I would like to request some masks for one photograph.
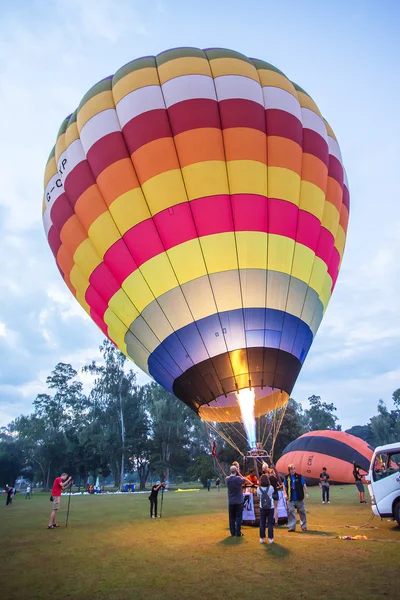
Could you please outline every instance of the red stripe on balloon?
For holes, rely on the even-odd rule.
[[[80,197],[88,188],[96,183],[95,179],[88,163],[85,159],[76,165],[68,175],[65,180],[64,185],[64,189],[70,203],[74,206],[76,202]]]
[[[308,153],[315,156],[321,160],[329,168],[329,150],[327,142],[316,132],[312,130],[305,128],[303,131],[303,140],[302,145],[304,153]]]
[[[141,147],[155,140],[167,137],[171,137],[171,131],[166,110],[164,109],[159,109],[148,111],[132,119],[123,127],[122,132],[130,154],[132,154]]]
[[[91,275],[89,279],[90,285],[88,291],[92,285],[97,291],[99,295],[106,304],[107,306],[109,301],[113,296],[120,288],[120,286],[114,277],[110,272],[108,268],[104,262],[101,262],[94,270]],[[102,312],[96,311],[100,314]]]
[[[110,247],[104,256],[104,262],[115,278],[120,287],[122,284],[129,275],[137,269],[137,266],[130,252],[125,243],[124,239],[120,239]]]
[[[50,228],[48,235],[48,242],[52,252],[56,259],[58,251],[62,243],[61,242],[59,234],[55,227],[52,225]]]
[[[266,131],[268,136],[278,136],[290,139],[302,146],[303,136],[303,132],[302,123],[293,115],[285,111],[274,109],[268,109],[265,111],[266,125]]]
[[[61,232],[62,228],[67,221],[71,217],[75,214],[72,206],[68,200],[65,193],[62,193],[57,199],[52,206],[50,214],[53,225],[55,226],[58,232]]]
[[[344,180],[344,175],[343,168],[339,160],[334,156],[330,154],[329,159],[328,175],[337,181],[342,188]]]
[[[128,248],[134,260],[138,267],[152,258],[160,254],[164,251],[164,248],[152,217],[138,224],[130,229],[123,237]]]
[[[350,205],[350,198],[349,191],[345,184],[343,186],[343,195],[342,202],[343,204],[346,208],[349,213]]]
[[[321,224],[318,218],[308,212],[300,209],[298,214],[297,235],[296,241],[309,248],[315,253],[317,250],[319,237],[321,229]]]
[[[190,204],[186,202],[180,204],[162,211],[153,217],[154,222],[164,248],[167,250],[174,246],[195,238],[198,236],[193,219],[191,209],[194,211],[194,201]]]
[[[201,128],[214,128],[221,129],[218,109],[218,105],[216,101],[209,99],[192,99],[177,103],[168,108],[168,114],[174,136],[189,130]]]
[[[87,160],[96,179],[108,166],[122,159],[129,158],[128,150],[121,132],[112,132],[99,139],[89,150],[87,154]]]
[[[265,108],[254,101],[243,99],[229,99],[218,102],[222,129],[235,128],[249,128],[258,130],[266,134]]]

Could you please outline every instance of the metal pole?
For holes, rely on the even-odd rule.
[[[70,508],[71,492],[72,488],[72,481],[69,487],[69,496],[68,505],[66,521],[66,528],[68,525],[68,523]]]
[[[161,502],[160,514],[160,518],[162,518],[163,503],[164,493],[164,489],[161,490],[162,495]]]

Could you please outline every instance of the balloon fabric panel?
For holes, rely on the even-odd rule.
[[[222,407],[230,393],[253,384],[275,398],[274,389],[290,394],[328,304],[343,255],[349,212],[348,187],[338,143],[312,99],[270,64],[228,50],[181,48],[133,61],[94,86],[82,100],[77,110],[63,122],[46,168],[43,220],[50,247],[67,286],[102,331],[138,366],[196,410],[208,402],[219,401]],[[233,398],[226,410],[232,410],[236,402]]]

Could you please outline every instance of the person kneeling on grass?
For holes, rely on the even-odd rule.
[[[49,499],[53,501],[53,509],[51,513],[49,522],[48,529],[53,529],[60,526],[55,522],[57,512],[60,507],[60,503],[61,493],[72,484],[72,478],[67,473],[63,473],[60,477],[57,477],[54,481],[53,485],[51,498]]]
[[[308,498],[307,485],[306,487],[305,481],[302,475],[296,473],[295,465],[289,463],[288,468],[288,474],[285,478],[285,485],[288,501],[288,518],[289,532],[294,532],[296,527],[296,508],[300,517],[301,527],[303,531],[307,531],[306,511],[304,501],[304,497]]]
[[[150,506],[150,518],[160,518],[157,514],[158,493],[160,489],[165,489],[166,486],[159,481],[152,488],[149,496]],[[154,511],[154,516],[153,514]]]
[[[274,543],[274,528],[273,524],[274,514],[274,506],[273,495],[274,489],[267,474],[263,474],[260,479],[260,486],[257,490],[257,494],[260,499],[260,543],[265,543],[265,538],[266,524],[268,524],[268,543]]]

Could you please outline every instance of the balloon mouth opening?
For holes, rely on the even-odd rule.
[[[226,423],[243,422],[242,415],[238,397],[242,390],[237,390],[236,392],[232,392],[225,395],[221,395],[212,401],[199,407],[198,412],[201,419],[208,422]],[[285,406],[289,399],[289,393],[280,389],[272,388],[265,386],[261,387],[253,386],[249,388],[242,389],[254,393],[254,420]]]

